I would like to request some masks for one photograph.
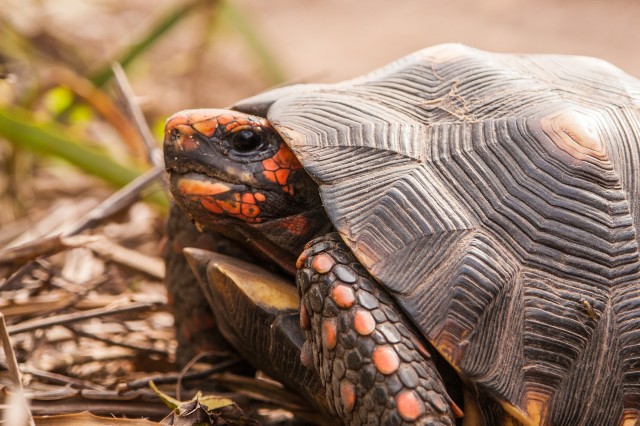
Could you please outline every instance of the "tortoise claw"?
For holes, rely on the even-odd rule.
[[[326,398],[318,376],[314,369],[306,367],[301,361],[301,352],[305,338],[299,326],[298,297],[296,288],[284,279],[255,265],[221,254],[188,247],[184,252],[213,311],[221,333],[241,355],[257,368],[301,395],[322,411],[327,411]]]

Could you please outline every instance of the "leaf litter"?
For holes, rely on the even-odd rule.
[[[107,217],[93,217],[91,229],[79,235],[68,235],[68,231],[91,212],[80,201],[51,204],[50,210],[38,215],[39,221],[50,221],[51,216],[72,217],[76,220],[56,220],[56,225],[38,226],[38,220],[29,228],[32,232],[27,243],[20,236],[0,250],[0,310],[6,321],[4,332],[8,334],[22,379],[18,381],[11,370],[6,352],[0,358],[0,400],[15,407],[5,411],[4,424],[13,424],[8,415],[21,410],[13,401],[22,393],[16,383],[24,383],[24,396],[37,425],[184,425],[207,424],[215,425],[296,424],[318,418],[301,400],[277,383],[252,376],[236,376],[227,370],[241,361],[236,354],[218,354],[210,364],[200,358],[180,373],[174,365],[176,346],[172,315],[166,305],[166,291],[163,283],[164,265],[161,258],[163,245],[163,216],[157,210],[141,202],[136,202]]]

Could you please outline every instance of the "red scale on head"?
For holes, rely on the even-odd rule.
[[[201,199],[201,203],[203,207],[212,213],[217,214],[222,214],[224,211],[218,204],[215,199],[208,197],[206,197]]]
[[[235,119],[233,116],[229,115],[219,115],[217,118],[217,122],[222,125],[227,125],[230,123],[235,121]]]
[[[302,168],[302,166],[291,150],[286,144],[282,143],[278,151],[273,157],[263,160],[262,163],[264,170],[264,175],[266,179],[281,186],[284,191],[292,195],[293,195],[293,188],[288,182],[291,171]]]
[[[263,194],[259,193],[258,198],[253,192],[234,193],[229,189],[223,192],[209,192],[201,191],[195,194],[192,192],[189,198],[193,202],[199,202],[208,212],[218,215],[232,216],[249,223],[259,223],[263,219],[258,217],[262,209],[258,206],[258,202],[262,202],[266,199]]]
[[[212,208],[205,204],[205,198],[202,201],[203,206],[213,213],[224,214],[234,217],[249,223],[258,223],[263,220],[259,217],[261,210],[257,203],[255,196],[252,192],[245,192],[243,193],[233,193],[231,200],[227,197],[220,199],[212,199],[216,207]]]
[[[241,208],[242,214],[247,220],[255,218],[259,213],[260,212],[258,208],[254,205],[246,204],[243,203]]]
[[[193,128],[205,136],[210,137],[214,134],[218,124],[217,120],[209,120],[197,122],[192,125]]]

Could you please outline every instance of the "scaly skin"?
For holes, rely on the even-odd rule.
[[[332,233],[309,243],[299,260],[299,271],[296,279],[301,300],[301,325],[307,337],[306,350],[310,352],[303,356],[308,362],[312,360],[326,389],[327,399],[344,423],[354,425],[362,424],[409,425],[455,425],[451,402],[431,357],[412,330],[407,327],[408,322],[397,310],[389,296],[379,288],[370,276],[360,265],[336,233]]]

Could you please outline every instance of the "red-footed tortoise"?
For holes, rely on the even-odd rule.
[[[288,319],[269,324],[242,319],[242,305],[218,288],[218,281],[252,282],[247,276],[258,273],[214,256],[217,274],[209,271],[208,291],[215,308],[235,312],[223,327],[254,349],[278,344],[274,330],[303,329],[302,364],[309,366],[316,399],[346,424],[454,424],[463,409],[465,424],[586,425],[636,425],[640,415],[640,290],[637,228],[640,224],[640,82],[604,61],[585,57],[493,54],[457,45],[442,45],[417,52],[360,78],[336,84],[304,84],[271,90],[233,105],[229,110],[187,110],[168,119],[165,138],[166,163],[175,200],[199,226],[233,237],[295,276],[300,299],[299,326]],[[465,392],[464,402],[453,403],[427,346],[434,347],[458,374]],[[262,360],[261,365],[272,363],[272,374],[289,374],[291,360]],[[296,298],[265,308],[273,320],[277,310]],[[245,294],[266,292],[271,278]],[[196,269],[204,270],[199,260],[207,257],[200,252],[193,254]]]

